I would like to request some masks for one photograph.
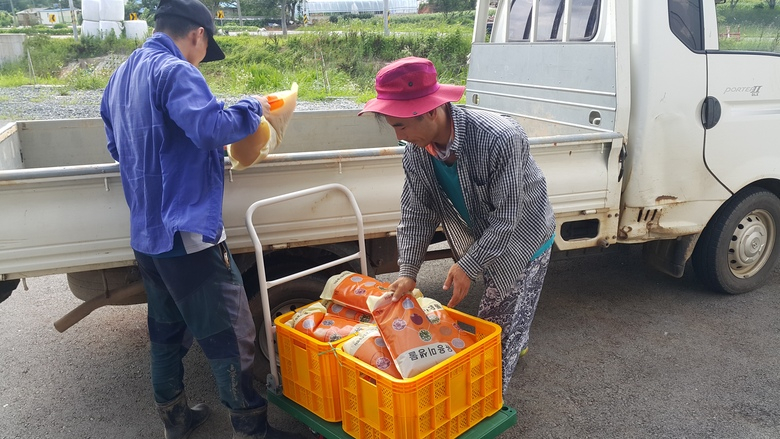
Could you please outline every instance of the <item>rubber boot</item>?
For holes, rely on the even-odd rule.
[[[242,410],[230,410],[230,417],[234,432],[233,439],[308,439],[302,435],[283,432],[274,428],[268,424],[267,417],[267,405],[256,409]]]
[[[194,430],[199,426],[204,423],[210,414],[210,410],[206,404],[198,404],[190,409],[185,393],[183,392],[173,400],[166,403],[156,403],[158,412],[164,424],[165,430],[165,439],[187,439]]]

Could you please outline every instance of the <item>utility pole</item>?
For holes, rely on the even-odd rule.
[[[384,34],[385,36],[389,36],[389,27],[388,23],[389,9],[389,0],[384,0],[383,3],[384,9],[383,13],[384,29]]]
[[[73,0],[69,0],[70,13],[74,39],[74,41],[78,41],[78,34],[77,27],[76,12],[74,7]]]
[[[12,15],[12,23],[15,28],[18,24],[14,8],[13,1],[14,0],[10,0],[11,11]]]
[[[286,9],[286,5],[287,5],[285,0],[282,0],[281,19],[282,32],[283,36],[287,36],[287,26]]]
[[[239,19],[239,26],[243,26],[243,17],[241,11],[240,0],[236,0],[237,10],[238,15]]]

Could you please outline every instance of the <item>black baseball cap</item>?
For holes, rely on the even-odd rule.
[[[201,63],[220,60],[225,58],[224,52],[220,49],[213,37],[216,31],[213,17],[211,11],[199,0],[161,0],[155,12],[155,19],[161,15],[168,15],[181,17],[191,21],[205,29],[208,37],[208,43],[207,52]]]

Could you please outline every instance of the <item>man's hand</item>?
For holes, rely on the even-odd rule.
[[[266,116],[271,113],[270,112],[271,110],[270,105],[266,96],[255,95],[251,96],[256,99],[260,103],[262,110],[262,115]]]
[[[459,265],[453,264],[449,270],[445,281],[443,287],[444,290],[448,290],[452,287],[452,296],[447,306],[454,309],[466,296],[470,288],[471,280]]]
[[[394,282],[388,288],[394,292],[392,301],[398,301],[401,296],[405,294],[413,291],[416,286],[416,281],[409,277],[401,276]]]

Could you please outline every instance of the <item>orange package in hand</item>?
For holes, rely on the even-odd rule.
[[[296,311],[292,318],[284,323],[304,334],[312,336],[315,329],[322,321],[326,314],[326,307],[320,302],[318,301],[297,310]]]
[[[378,297],[389,291],[390,283],[380,281],[376,279],[353,272],[345,271],[338,275],[331,276],[327,282],[320,297],[326,300],[330,300],[338,304],[370,314],[366,301],[367,298],[373,296]],[[416,289],[414,290],[415,297],[422,297],[422,293]]]
[[[373,317],[368,313],[357,310],[350,307],[341,305],[335,302],[329,301],[326,306],[327,313],[336,315],[355,321],[363,323],[374,323]]]
[[[334,342],[370,325],[353,321],[333,314],[326,314],[318,326],[312,332],[312,337],[320,341],[327,342]]]
[[[389,350],[376,326],[372,326],[365,329],[361,329],[354,337],[345,342],[342,348],[345,352],[364,362],[393,377],[401,380],[402,378],[393,361]]]
[[[397,302],[392,302],[392,294],[387,294],[381,297],[369,297],[368,305],[399,372],[403,378],[411,378],[445,360],[453,356],[456,352],[451,343],[456,333],[451,327],[440,322],[434,323],[430,321],[415,297],[409,294],[404,295]]]

